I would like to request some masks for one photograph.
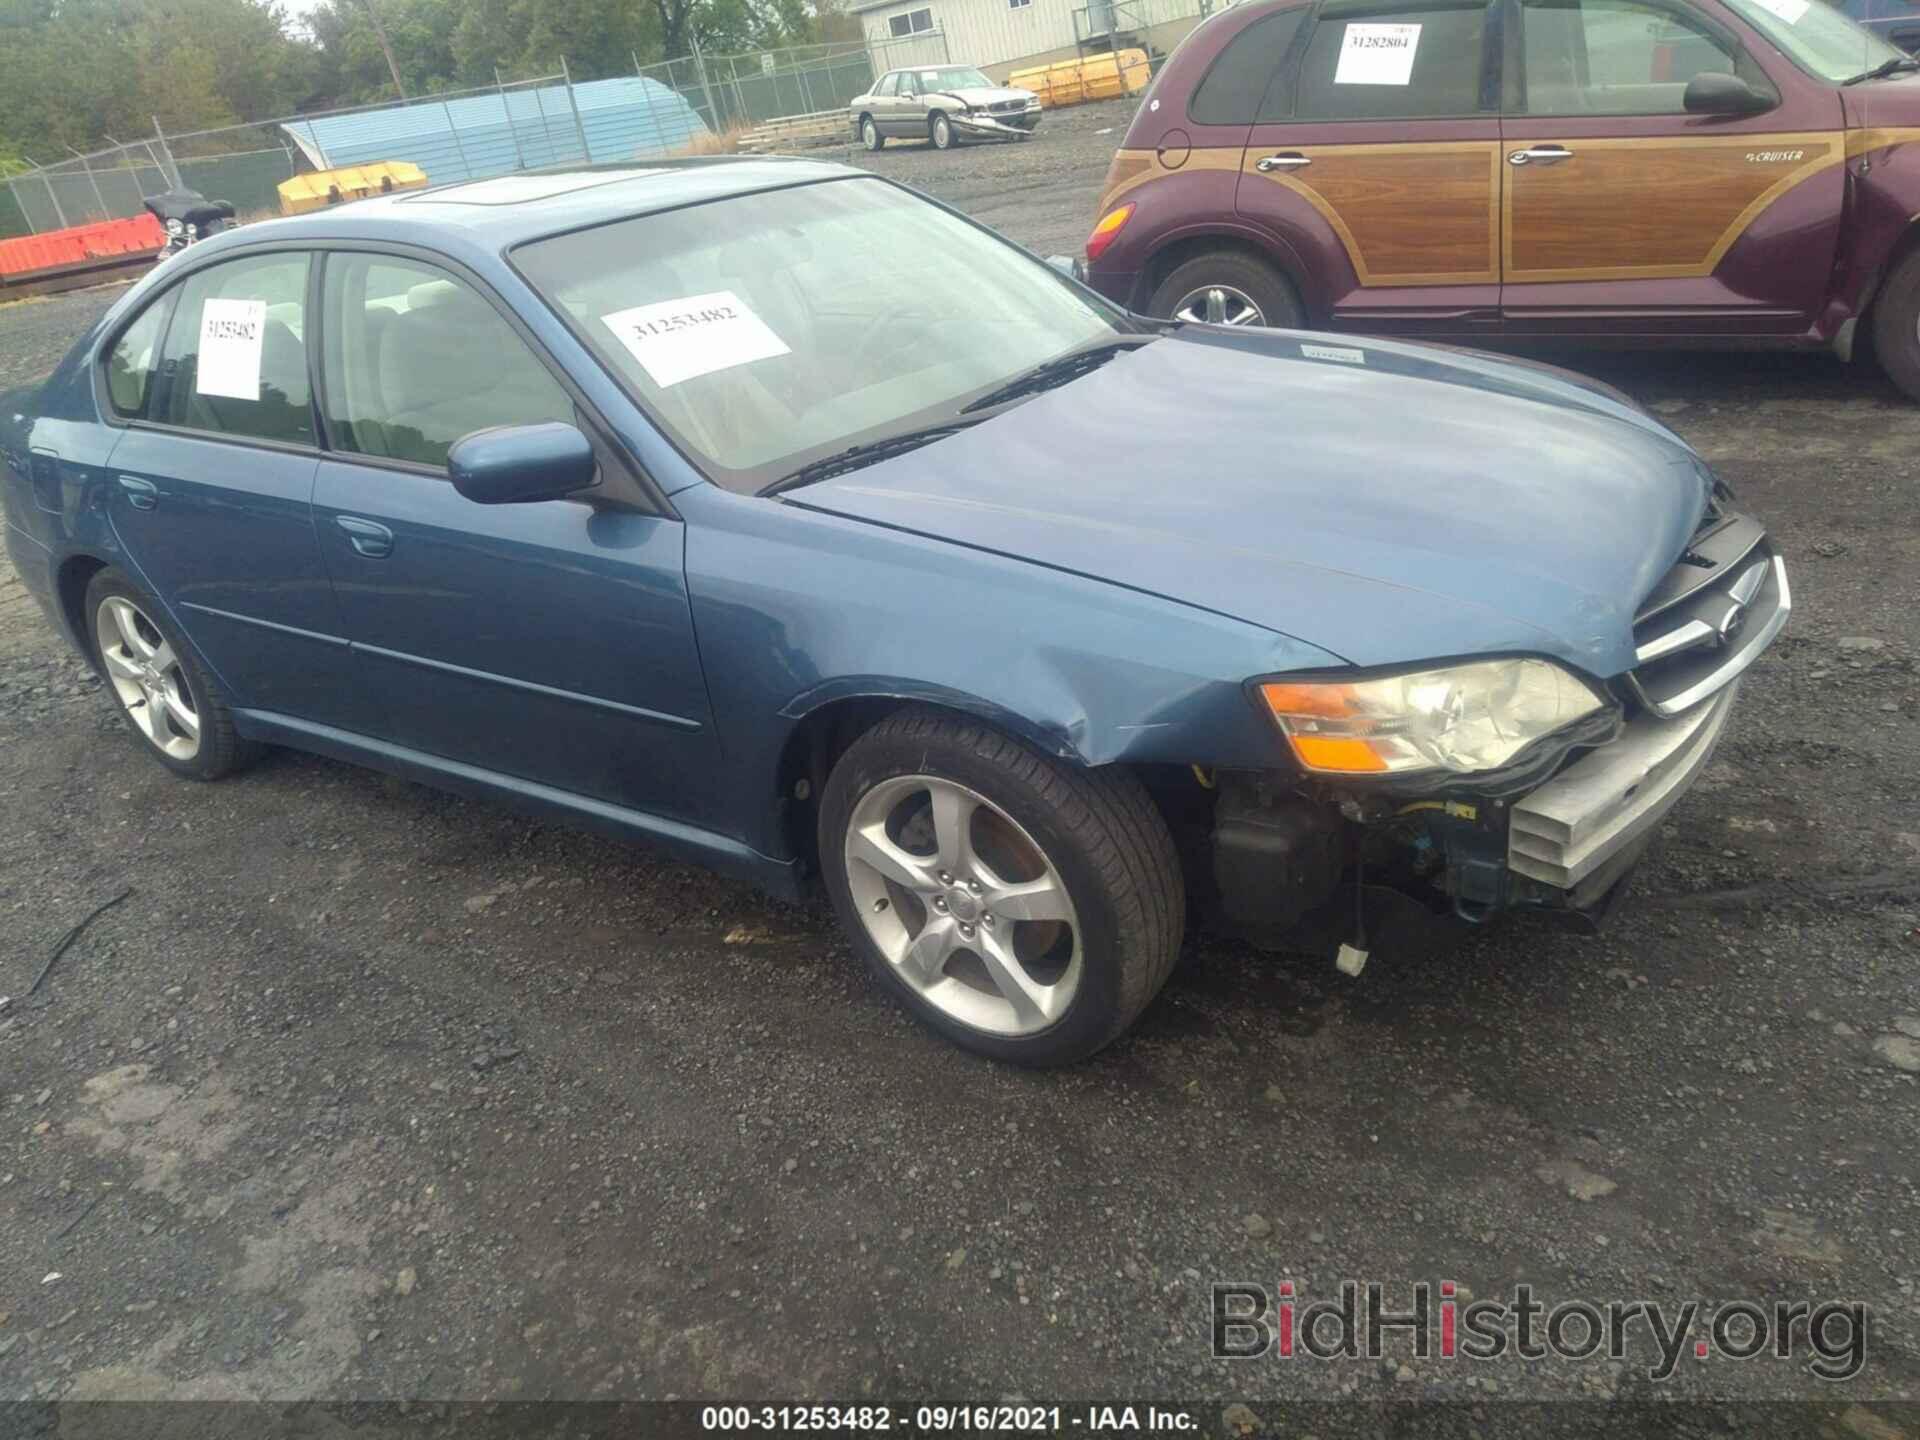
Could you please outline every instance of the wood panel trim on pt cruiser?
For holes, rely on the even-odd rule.
[[[1170,167],[1155,151],[1118,151],[1108,172],[1108,186],[1098,208],[1103,215],[1128,192],[1149,181],[1190,170],[1242,170],[1242,176],[1290,189],[1311,205],[1339,238],[1362,288],[1499,282],[1500,244],[1501,145],[1497,140],[1284,146],[1320,167],[1310,172],[1260,172],[1256,164],[1273,146],[1225,147],[1192,150],[1182,164]],[[1418,191],[1427,222],[1412,246],[1402,217],[1405,195]],[[1450,158],[1457,160],[1450,175],[1445,167]]]
[[[1711,275],[1727,251],[1771,203],[1812,176],[1842,164],[1850,147],[1839,131],[1620,138],[1556,138],[1548,133],[1505,140],[1507,150],[1564,144],[1574,155],[1568,163],[1537,171],[1521,166],[1507,180],[1502,208],[1503,281],[1507,284],[1704,277]],[[1664,160],[1674,167],[1673,184],[1688,189],[1688,202],[1675,220],[1647,207],[1624,209],[1627,191],[1647,183],[1647,168]],[[1649,263],[1554,264],[1550,260],[1579,252],[1605,254],[1604,220],[1624,216],[1640,217],[1639,229],[1622,229],[1616,238],[1618,253],[1657,256]],[[1610,159],[1632,163],[1635,171],[1620,184],[1594,183],[1593,170]],[[1531,215],[1530,205],[1537,205],[1548,213]],[[1585,175],[1576,167],[1588,160]]]
[[[1305,198],[1339,236],[1362,288],[1499,282],[1500,276],[1500,142],[1469,140],[1286,147],[1315,163],[1312,171],[1260,172],[1255,168],[1265,150],[1251,146],[1245,153],[1242,175],[1279,184]],[[1404,203],[1409,193],[1417,193],[1422,205],[1422,225],[1416,237],[1409,237]]]

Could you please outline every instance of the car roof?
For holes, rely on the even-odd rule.
[[[459,249],[502,252],[528,240],[648,213],[794,185],[870,174],[854,167],[831,162],[773,157],[707,157],[687,160],[657,160],[523,172],[353,201],[304,215],[249,224],[227,233],[250,244],[262,240],[383,240],[444,245],[453,241]]]

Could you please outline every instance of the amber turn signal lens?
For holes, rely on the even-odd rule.
[[[1134,202],[1129,202],[1110,211],[1100,219],[1088,237],[1085,247],[1086,259],[1091,262],[1097,259],[1109,246],[1134,213],[1135,207]]]
[[[1363,739],[1289,734],[1289,740],[1301,763],[1314,770],[1345,773],[1381,773],[1387,771],[1388,765],[1369,742]]]

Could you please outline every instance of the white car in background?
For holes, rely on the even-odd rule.
[[[968,65],[935,65],[892,70],[882,75],[868,92],[850,101],[850,118],[854,134],[869,151],[881,150],[888,139],[928,140],[937,149],[949,149],[961,141],[976,139],[1021,140],[1029,138],[1039,121],[1042,107],[1038,96],[1030,91],[995,85],[979,68]]]

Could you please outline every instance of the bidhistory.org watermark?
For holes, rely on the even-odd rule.
[[[1390,1343],[1410,1344],[1416,1358],[1454,1360],[1542,1359],[1627,1361],[1635,1344],[1650,1344],[1656,1358],[1646,1373],[1653,1382],[1668,1380],[1689,1353],[1697,1360],[1801,1361],[1812,1375],[1827,1381],[1851,1380],[1864,1368],[1868,1309],[1858,1301],[1730,1302],[1566,1299],[1548,1304],[1527,1284],[1518,1284],[1507,1298],[1467,1298],[1454,1282],[1389,1284],[1343,1280],[1336,1291],[1313,1299],[1291,1279],[1272,1288],[1253,1282],[1214,1283],[1211,1291],[1211,1353],[1216,1359],[1383,1359]]]

